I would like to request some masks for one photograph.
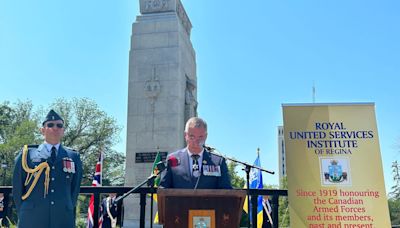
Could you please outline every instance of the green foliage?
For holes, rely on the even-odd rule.
[[[7,167],[0,169],[1,185],[11,185],[11,181],[14,164],[14,159],[24,144],[39,144],[43,142],[43,138],[39,130],[42,126],[42,122],[47,113],[51,109],[55,110],[65,119],[65,135],[63,139],[63,145],[79,151],[83,164],[83,176],[82,185],[91,185],[93,174],[100,150],[104,152],[103,173],[103,185],[123,185],[124,169],[125,158],[122,153],[111,149],[119,140],[118,136],[121,129],[117,124],[115,119],[109,116],[99,108],[95,102],[86,98],[76,98],[69,101],[62,99],[58,99],[48,108],[44,109],[40,107],[34,111],[31,101],[22,102],[20,101],[14,104],[7,102],[0,104],[0,162]],[[89,197],[83,196],[79,196],[78,212],[84,214],[78,222],[78,226],[86,227],[86,216]],[[14,210],[10,216],[14,221],[15,215]]]
[[[231,183],[233,188],[237,188],[242,189],[244,186],[245,182],[244,178],[240,177],[236,171],[237,163],[233,162],[227,162],[228,169],[231,179]]]
[[[388,201],[390,216],[391,222],[393,225],[397,225],[400,224],[400,199],[396,198],[398,199],[393,198],[389,198]]]
[[[5,103],[0,105],[0,126],[2,126],[2,128],[0,128],[0,140],[1,144],[5,143],[6,138],[8,133],[9,133],[9,129],[7,128],[12,125],[13,115],[14,115],[13,110],[9,107],[8,103]]]
[[[15,156],[24,144],[40,144],[43,140],[39,130],[42,126],[42,122],[47,113],[51,109],[55,110],[65,119],[65,135],[63,139],[63,145],[79,151],[83,162],[83,178],[82,185],[91,185],[92,178],[100,150],[104,152],[103,175],[103,185],[123,185],[124,166],[125,158],[123,154],[112,149],[119,139],[118,137],[121,127],[117,125],[116,120],[101,110],[95,102],[86,98],[75,98],[70,101],[63,99],[58,99],[46,109],[40,108],[34,111],[31,101],[22,102],[20,101],[14,104],[7,102],[0,104],[0,162],[8,167],[0,169],[0,176],[6,185],[11,185],[11,179]]]
[[[11,180],[14,163],[14,159],[18,150],[25,144],[33,144],[39,142],[39,132],[37,126],[38,122],[32,110],[32,104],[29,102],[19,102],[11,106],[8,101],[2,104],[0,104],[0,159],[1,163],[0,176],[2,180],[1,185],[11,185]]]
[[[388,204],[391,222],[394,225],[399,225],[400,223],[400,183],[399,166],[397,161],[394,161],[392,165],[392,170],[394,185],[391,189],[392,190],[389,194]]]
[[[87,225],[87,215],[89,203],[90,195],[79,195],[78,198],[76,209],[76,227],[83,228],[85,228]]]
[[[7,215],[5,218],[3,218],[2,222],[0,224],[0,228],[7,228],[5,227],[7,226],[3,225],[7,223],[3,221],[7,220],[8,224],[8,226],[6,227],[12,228],[16,228],[17,226],[13,223],[12,222],[8,217]]]
[[[245,183],[245,179],[239,176],[237,171],[236,170],[238,164],[234,162],[227,162],[228,170],[229,173],[231,178],[231,183],[233,188],[241,189],[243,188]],[[248,217],[245,211],[242,211],[242,214],[240,223],[241,227],[243,226],[247,226]]]
[[[279,227],[290,227],[289,206],[288,197],[280,197],[279,200]],[[287,178],[286,176],[281,179],[281,185],[282,189],[288,189],[287,182]]]
[[[97,104],[93,101],[86,98],[79,99],[75,98],[70,101],[63,99],[57,99],[51,106],[65,119],[65,135],[63,139],[63,145],[70,147],[80,152],[83,165],[83,178],[82,185],[91,185],[93,173],[95,172],[95,165],[98,159],[99,154],[102,150],[104,154],[103,171],[103,185],[123,185],[124,165],[125,157],[120,153],[112,149],[112,146],[116,144],[119,140],[118,136],[121,129],[117,124],[115,119],[108,116],[105,112],[100,110]]]
[[[399,166],[397,161],[394,161],[392,164],[392,172],[393,176],[394,186],[392,186],[391,190],[392,190],[389,194],[391,198],[396,198],[396,199],[400,198],[400,179],[399,170]]]

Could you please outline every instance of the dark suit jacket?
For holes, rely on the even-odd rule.
[[[4,201],[6,201],[4,197],[1,201],[0,199],[0,219],[2,219],[2,222],[0,222],[0,227],[9,227],[8,219],[6,218],[7,212],[6,214],[7,210],[7,206],[8,208],[7,202]]]
[[[79,153],[61,146],[60,147],[57,154],[56,160],[54,164],[48,161],[50,168],[50,179],[48,195],[44,196],[44,192],[45,170],[41,175],[35,187],[28,198],[24,200],[20,199],[28,190],[32,182],[27,186],[23,186],[27,175],[23,169],[21,161],[22,155],[21,151],[15,160],[15,165],[13,179],[13,195],[18,215],[18,228],[30,227],[51,228],[70,228],[75,227],[75,214],[74,210],[80,190],[80,184],[82,176],[82,167]],[[63,170],[63,158],[72,159],[75,165],[75,173],[67,172]],[[46,160],[32,161],[29,155],[31,150],[38,150],[37,146],[28,148],[27,164],[31,168],[33,168]]]
[[[198,178],[192,177],[190,168],[189,156],[186,148],[167,155],[167,169],[162,172],[161,176],[160,187],[163,188],[177,188],[194,189]],[[219,156],[210,153],[204,150],[203,157],[202,168],[197,187],[199,189],[232,189],[231,185],[230,178],[225,159]],[[221,176],[216,176],[204,175],[204,169],[203,169],[205,165],[214,166],[220,166]]]
[[[269,218],[267,214],[267,213],[263,207],[263,221],[262,228],[272,228],[272,226],[269,220]],[[272,209],[271,208],[271,212],[268,213],[271,213],[270,216],[272,217]]]
[[[107,197],[102,200],[101,208],[101,212],[103,216],[103,219],[102,228],[111,228],[111,220],[108,214],[107,209]],[[118,212],[117,209],[117,204],[115,203],[110,202],[109,209],[111,214],[114,219],[117,219]]]

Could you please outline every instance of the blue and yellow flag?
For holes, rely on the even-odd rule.
[[[250,189],[263,189],[263,185],[262,174],[261,170],[252,168],[250,172],[250,176],[249,185]],[[263,223],[263,213],[262,196],[258,196],[257,215],[257,228],[261,228]],[[259,152],[253,166],[256,166],[261,167],[259,155]],[[248,199],[246,196],[243,208],[243,209],[247,214],[248,212],[247,207]],[[250,222],[252,219],[251,210],[252,212],[251,205],[250,206],[250,212],[249,216],[250,218]],[[247,188],[246,183],[244,188]]]

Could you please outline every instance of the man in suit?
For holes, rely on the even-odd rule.
[[[216,155],[212,154],[204,148],[205,142],[207,138],[207,123],[199,117],[192,117],[187,122],[185,126],[185,139],[187,147],[170,154],[167,157],[167,168],[161,174],[160,188],[175,188],[198,189],[232,189],[228,169],[224,158]]]
[[[61,139],[64,134],[64,121],[55,111],[51,110],[48,114],[43,122],[40,130],[44,138],[44,142],[40,145],[35,145],[25,146],[15,159],[15,165],[13,179],[13,195],[18,215],[18,228],[32,227],[51,228],[71,228],[75,227],[75,208],[80,189],[80,184],[82,176],[82,167],[79,153],[72,150],[61,145]]]
[[[115,203],[116,193],[110,193],[108,197],[104,198],[102,201],[101,207],[101,211],[103,218],[102,228],[115,228],[117,223],[117,219],[118,213],[117,208],[117,204]]]

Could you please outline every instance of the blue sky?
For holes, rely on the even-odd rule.
[[[278,172],[277,143],[277,126],[282,125],[281,103],[303,103],[312,102],[312,85],[316,87],[316,102],[375,102],[379,136],[387,191],[392,185],[391,162],[399,158],[400,126],[396,120],[400,115],[399,104],[400,64],[400,1],[341,0],[333,1],[268,1],[262,0],[248,1],[182,0],[193,26],[191,39],[196,52],[197,64],[199,115],[209,122],[208,143],[227,155],[251,163],[255,160],[257,147],[261,148],[261,163],[264,168]],[[57,98],[88,97],[95,101],[124,128],[121,134],[121,141],[115,148],[125,153],[128,80],[128,54],[130,47],[131,26],[139,12],[139,0],[99,1],[94,0],[61,2],[48,0],[22,1],[2,0],[0,4],[0,101],[32,100],[35,106],[47,106]],[[278,175],[264,175],[264,183],[278,184]]]

